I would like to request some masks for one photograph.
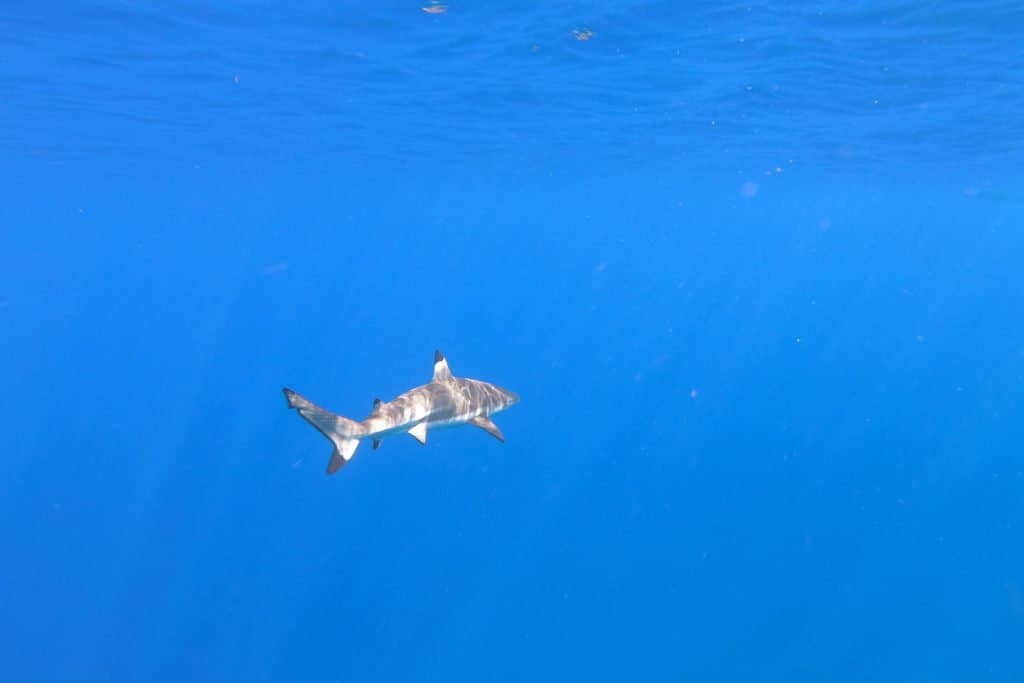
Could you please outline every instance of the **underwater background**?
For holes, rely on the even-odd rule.
[[[0,12],[0,496],[0,681],[467,681],[976,682],[1024,680],[1024,177],[1024,4],[1001,1],[447,3],[100,1],[34,3],[12,0]],[[496,416],[505,444],[470,426],[361,448],[341,473],[324,475],[331,445],[285,406],[283,385],[353,419],[431,376],[434,348],[444,351],[455,375],[491,381],[521,395],[521,403]]]

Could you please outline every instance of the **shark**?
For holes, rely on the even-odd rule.
[[[379,448],[383,438],[407,432],[421,444],[425,444],[429,430],[466,424],[478,427],[503,443],[504,435],[489,417],[519,402],[519,395],[493,384],[475,379],[456,377],[452,374],[444,355],[437,349],[434,358],[433,376],[429,383],[416,387],[387,402],[375,399],[369,416],[361,422],[344,417],[318,406],[286,386],[283,391],[289,407],[324,435],[335,446],[326,469],[328,475],[334,474],[352,459],[361,440],[371,438],[374,451]]]

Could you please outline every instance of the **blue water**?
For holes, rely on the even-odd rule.
[[[999,682],[1024,680],[1024,186],[1024,6],[1015,2],[753,2],[713,7],[671,2],[447,3],[445,12],[423,12],[424,3],[104,2],[7,3],[0,16],[0,517],[0,681],[446,681]],[[470,426],[363,447],[338,475],[324,475],[331,445],[284,405],[282,385],[351,418],[429,378],[435,347],[444,351],[455,374],[492,381],[522,395],[522,403],[496,416],[505,444]]]

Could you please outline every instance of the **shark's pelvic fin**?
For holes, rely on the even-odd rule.
[[[420,422],[407,432],[422,444],[426,444],[427,434],[427,422]]]
[[[434,365],[433,382],[443,382],[451,379],[452,375],[447,362],[444,356],[440,350],[435,350]]]
[[[469,420],[469,423],[482,429],[503,443],[505,440],[502,433],[498,427],[490,418],[482,415]]]
[[[334,449],[327,468],[327,474],[334,474],[352,458],[359,443],[359,439],[365,436],[365,429],[361,423],[335,414],[316,405],[290,389],[284,387],[283,392],[290,408],[296,409],[300,416],[312,425],[333,443]]]

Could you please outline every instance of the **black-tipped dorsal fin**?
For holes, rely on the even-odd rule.
[[[451,379],[452,375],[448,366],[446,359],[440,350],[435,350],[433,381],[436,382],[446,381]]]
[[[373,406],[368,418],[375,418],[380,416],[381,410],[383,403],[379,398],[375,398],[373,402]]]

